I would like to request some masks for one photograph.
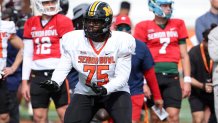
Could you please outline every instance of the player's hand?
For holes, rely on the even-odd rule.
[[[144,84],[143,89],[145,96],[146,97],[149,99],[151,99],[151,93],[150,89],[147,84]]]
[[[184,83],[182,91],[183,98],[189,97],[191,93],[191,84],[189,83]]]
[[[163,105],[163,100],[161,99],[157,100],[154,100],[154,104],[158,109],[159,107],[160,111],[162,111]]]
[[[93,83],[89,84],[86,84],[86,86],[90,87],[97,95],[102,96],[107,94],[107,89],[106,88],[102,86],[98,86],[97,84]]]
[[[3,80],[4,78],[4,74],[6,74],[2,71],[0,71],[0,80]]]
[[[15,69],[12,67],[6,67],[3,69],[4,77],[4,78],[14,73],[16,69]]]
[[[212,93],[213,91],[213,86],[212,88],[213,84],[211,83],[204,83],[204,89],[206,93]]]
[[[22,95],[26,101],[30,101],[30,88],[28,83],[27,80],[23,80],[22,82],[21,91]]]
[[[50,91],[52,92],[56,92],[60,90],[60,87],[55,81],[51,80],[47,80],[45,81],[40,83],[40,87],[45,88]]]

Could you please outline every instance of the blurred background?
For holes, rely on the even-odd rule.
[[[193,28],[195,23],[196,18],[198,17],[210,9],[210,0],[174,0],[173,15],[173,17],[178,18],[184,19],[187,27],[189,28]],[[153,19],[153,13],[149,11],[147,4],[147,0],[125,0],[131,3],[130,17],[132,21],[133,25],[134,25],[139,22],[146,19]],[[67,16],[71,18],[73,17],[72,10],[74,7],[81,3],[91,3],[95,0],[69,0],[70,5],[69,6],[70,9],[69,10]],[[115,15],[117,15],[119,11],[120,7],[120,3],[124,0],[100,0],[107,2],[112,8],[114,16]]]

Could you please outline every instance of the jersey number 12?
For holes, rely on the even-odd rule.
[[[49,37],[42,37],[40,41],[40,38],[36,38],[35,41],[35,42],[37,45],[36,50],[36,54],[50,54],[51,52],[51,47],[50,49],[51,45],[52,45]]]

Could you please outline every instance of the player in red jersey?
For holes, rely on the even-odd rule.
[[[135,28],[134,35],[135,38],[145,42],[149,48],[151,52],[155,62],[155,70],[164,103],[164,106],[169,114],[169,116],[167,119],[169,123],[179,123],[179,114],[181,106],[182,97],[186,97],[190,95],[190,89],[191,91],[190,85],[191,81],[190,74],[190,66],[189,57],[187,53],[186,40],[188,37],[187,31],[183,20],[179,19],[170,19],[172,12],[172,8],[173,0],[149,0],[148,4],[149,8],[155,15],[154,20],[143,21],[137,24]],[[178,63],[181,58],[184,75],[184,85],[182,91],[180,86],[178,68]],[[158,121],[157,117],[152,116],[153,121],[156,122]]]
[[[64,115],[65,111],[69,102],[68,83],[63,84],[60,90],[56,92],[49,91],[41,87],[40,87],[39,83],[46,80],[51,78],[52,73],[59,61],[61,54],[61,39],[64,34],[73,30],[73,26],[71,20],[63,15],[57,13],[61,11],[59,0],[35,0],[35,4],[37,9],[43,16],[34,16],[28,19],[25,24],[24,29],[24,54],[22,82],[22,94],[26,100],[31,100],[34,116],[33,115],[34,122],[38,123],[44,122],[48,122],[48,108],[51,97],[55,104],[57,111],[58,115],[63,123]],[[29,88],[28,80],[31,80]]]

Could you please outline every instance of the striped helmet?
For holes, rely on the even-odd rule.
[[[111,7],[106,3],[105,2],[97,1],[93,3],[88,7],[88,8],[86,12],[85,12],[83,16],[84,18],[84,29],[86,37],[93,39],[93,40],[97,38],[101,35],[110,35],[110,27],[112,22],[113,14]],[[103,23],[99,29],[98,31],[92,32],[89,29],[89,28],[88,24],[90,20],[98,21],[102,21]]]

